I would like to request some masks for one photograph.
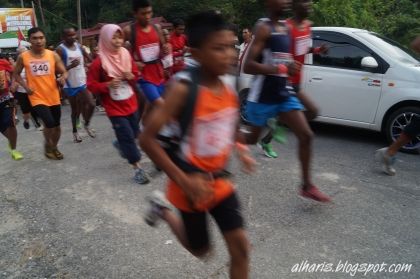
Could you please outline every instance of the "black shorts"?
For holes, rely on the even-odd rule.
[[[292,86],[296,94],[298,94],[299,93],[301,88],[299,84],[293,84]]]
[[[420,116],[414,115],[409,124],[405,127],[404,132],[404,133],[413,138],[419,135],[420,135]]]
[[[26,114],[31,112],[32,107],[27,93],[17,92],[15,94],[15,98],[17,99],[20,106],[23,114]]]
[[[33,107],[34,111],[44,124],[44,127],[49,128],[54,128],[60,126],[61,112],[61,106],[59,105],[51,106],[41,105],[37,105]]]
[[[210,243],[209,237],[207,217],[207,212],[187,212],[181,211],[181,215],[185,228],[189,246],[192,250],[197,251],[208,248]],[[241,208],[236,193],[234,193],[208,212],[213,217],[222,233],[241,228],[243,228],[244,224],[243,218],[241,214]]]
[[[15,127],[15,118],[14,120],[15,114],[15,108],[13,104],[13,99],[11,99],[0,103],[0,131],[1,133],[5,132],[8,128],[13,127]]]

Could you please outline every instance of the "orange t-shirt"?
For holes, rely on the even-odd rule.
[[[23,63],[26,73],[27,81],[29,88],[33,90],[33,94],[29,95],[28,96],[32,106],[41,105],[51,106],[60,105],[60,96],[58,87],[56,82],[55,69],[55,63],[54,52],[46,49],[43,57],[39,58],[34,57],[31,53],[31,51],[27,51],[22,54]]]
[[[180,149],[187,161],[191,164],[207,172],[216,172],[224,169],[229,158],[234,143],[236,130],[238,121],[238,108],[239,108],[237,96],[232,89],[225,86],[223,91],[217,94],[204,87],[199,87],[193,118],[189,135],[185,137],[184,142],[181,144]],[[234,189],[232,182],[225,179],[216,179],[212,185],[214,194],[212,200],[205,204],[196,204],[193,208],[180,187],[171,180],[168,183],[167,196],[170,202],[179,209],[185,211],[207,211],[215,206],[233,193]]]

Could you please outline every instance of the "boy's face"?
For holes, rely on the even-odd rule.
[[[29,39],[30,42],[33,50],[39,50],[37,51],[44,49],[46,44],[46,40],[45,35],[41,32],[40,31],[31,35]]]
[[[152,18],[153,14],[153,10],[151,6],[150,7],[142,8],[138,9],[135,13],[134,15],[136,19],[141,26],[147,26],[150,22]]]
[[[251,38],[251,31],[250,33],[249,29],[243,29],[242,34],[243,39],[245,42],[249,42]]]
[[[295,2],[293,6],[294,12],[296,15],[302,18],[306,18],[309,17],[309,16],[312,11],[312,1],[310,0],[299,0],[297,1],[295,0]]]
[[[197,60],[203,68],[207,71],[215,75],[220,76],[225,74],[229,72],[233,60],[236,59],[236,52],[234,46],[235,36],[231,31],[225,30],[215,32],[209,35],[205,43],[198,49],[191,49],[192,54]]]
[[[183,25],[179,25],[181,26],[177,26],[174,30],[175,30],[175,34],[177,35],[181,35],[184,34],[185,30],[185,26]]]
[[[275,15],[282,15],[286,12],[290,10],[292,5],[292,0],[266,0],[266,4],[269,11]]]

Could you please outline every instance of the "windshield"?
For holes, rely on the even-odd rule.
[[[369,32],[358,32],[357,34],[369,42],[373,45],[380,47],[387,55],[396,60],[403,63],[412,64],[418,65],[420,61],[420,57],[416,56],[413,52],[396,42],[390,39],[375,33]]]

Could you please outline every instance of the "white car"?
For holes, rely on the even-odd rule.
[[[301,87],[317,104],[320,109],[320,115],[315,121],[368,129],[383,132],[389,141],[395,140],[410,121],[414,114],[420,115],[420,62],[415,55],[395,42],[375,33],[359,29],[336,27],[317,27],[312,29],[313,33],[313,46],[317,47],[323,44],[327,44],[329,48],[328,53],[318,55],[308,54],[305,62],[303,79]],[[413,151],[420,148],[420,135],[409,144],[404,147],[404,151]],[[244,96],[246,89],[240,94]]]

